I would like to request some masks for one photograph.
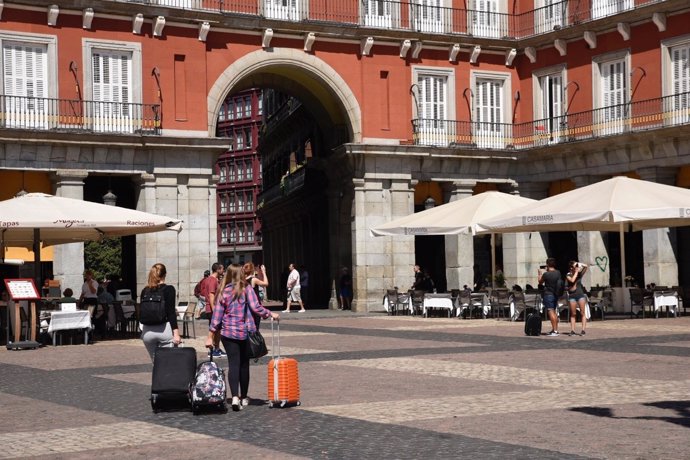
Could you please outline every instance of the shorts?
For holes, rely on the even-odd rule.
[[[587,297],[586,296],[585,294],[569,294],[568,297],[568,301],[571,302],[576,302],[576,303],[580,300]]]
[[[551,294],[545,294],[543,297],[542,301],[545,309],[557,309],[558,303],[555,295]]]
[[[293,287],[292,289],[288,291],[288,300],[295,302],[301,302],[301,287]]]
[[[343,287],[340,292],[340,296],[344,298],[351,298],[352,296],[352,292],[351,288],[347,287]]]

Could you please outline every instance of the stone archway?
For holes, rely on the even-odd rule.
[[[215,136],[220,107],[231,88],[257,86],[270,86],[284,84],[286,78],[282,78],[281,70],[286,70],[294,76],[287,76],[287,81],[297,76],[294,71],[300,71],[309,78],[310,82],[316,83],[317,87],[302,86],[303,90],[302,97],[311,90],[319,93],[311,97],[312,101],[322,106],[317,110],[332,120],[341,119],[347,126],[350,141],[357,143],[362,140],[361,113],[359,103],[343,78],[328,64],[316,57],[299,50],[284,48],[275,48],[270,52],[257,50],[239,59],[229,66],[218,78],[209,92],[207,100],[208,112],[208,128],[210,136]],[[252,76],[258,73],[264,73],[263,78],[253,79]]]

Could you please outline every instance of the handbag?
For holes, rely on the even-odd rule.
[[[247,330],[248,354],[248,358],[257,360],[262,357],[268,354],[268,350],[264,339],[262,335],[258,330],[254,332],[249,331],[247,324],[247,313],[248,307],[245,299],[245,307],[244,312],[245,326]]]

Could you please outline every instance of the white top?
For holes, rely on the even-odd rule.
[[[290,289],[297,287],[295,288],[300,288],[300,276],[299,272],[295,269],[293,269],[290,273],[287,280],[287,288]]]
[[[83,298],[97,298],[98,283],[94,278],[89,281],[85,281],[82,287],[81,292]],[[89,285],[93,288],[93,292],[89,289]]]

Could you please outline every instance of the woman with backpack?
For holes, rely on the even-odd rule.
[[[175,307],[176,292],[174,287],[164,284],[167,272],[165,265],[161,263],[156,263],[151,268],[148,277],[147,286],[141,291],[139,316],[142,331],[141,338],[152,360],[158,347],[171,347],[181,343],[177,320],[177,313]]]

